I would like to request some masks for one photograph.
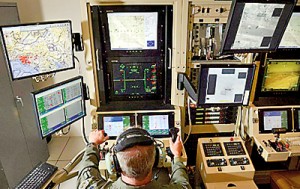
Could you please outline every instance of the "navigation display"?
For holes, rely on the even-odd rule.
[[[18,79],[31,77],[43,74],[47,74],[72,68],[74,68],[72,38],[71,21],[59,21],[57,22],[50,22],[27,24],[8,26],[2,26],[1,29],[6,53],[11,74],[13,79]]]
[[[275,91],[297,91],[299,90],[300,80],[300,61],[286,60],[267,60],[267,63],[265,68],[265,72],[264,76],[261,90],[262,92]]]
[[[120,96],[125,95],[152,95],[157,93],[157,69],[156,71],[157,64],[155,63],[128,63],[124,64],[120,63],[115,63],[113,66],[113,85],[114,95]]]
[[[85,104],[83,92],[83,84],[82,77],[76,77],[66,81],[32,93],[33,98],[33,102],[35,109],[35,113],[37,121],[42,138],[46,137],[63,128],[86,115]]]
[[[146,50],[157,49],[157,36],[158,16],[158,12],[115,12],[113,13],[107,13],[109,34],[110,38],[110,42],[111,50]]]

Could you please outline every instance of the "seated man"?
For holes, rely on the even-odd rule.
[[[119,172],[121,176],[117,181],[113,182],[104,180],[100,175],[98,167],[100,158],[97,146],[108,140],[108,136],[105,136],[104,130],[98,131],[94,131],[90,133],[89,138],[90,142],[86,148],[82,161],[83,167],[78,176],[78,184],[77,188],[118,188],[122,189],[131,188],[149,188],[153,189],[162,188],[170,188],[174,189],[179,188],[191,188],[185,166],[183,164],[180,160],[183,146],[179,135],[174,144],[170,138],[170,148],[175,157],[172,166],[172,171],[170,183],[167,185],[162,185],[156,181],[153,177],[152,169],[155,162],[155,155],[156,151],[153,139],[146,130],[139,128],[132,128],[125,131],[117,138],[116,143],[113,149],[116,159],[115,163],[119,165]]]

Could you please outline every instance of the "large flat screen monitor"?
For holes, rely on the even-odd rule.
[[[254,0],[234,0],[232,3],[228,22],[226,26],[225,34],[221,49],[221,53],[230,53],[253,52],[265,52],[274,51],[278,48],[279,44],[289,20],[294,6],[296,1],[292,0],[280,0],[282,1],[274,0]]]
[[[253,75],[254,77],[255,66],[251,64],[200,64],[200,75],[198,81],[198,106],[231,106],[248,105],[252,85]]]
[[[276,59],[266,58],[268,59],[263,58],[260,65],[255,94],[254,104],[259,106],[266,105],[296,105],[300,104],[300,98],[299,100],[300,92],[300,60],[294,59]]]
[[[103,115],[103,114],[98,116],[99,122],[99,129],[104,130],[111,139],[114,139],[127,129],[131,127],[136,127],[135,116],[134,114],[115,114]]]
[[[163,53],[166,39],[165,32],[170,32],[172,29],[168,18],[171,12],[169,12],[170,8],[166,8],[166,6],[154,5],[141,6],[137,5],[125,6],[101,6],[97,7],[97,11],[100,11],[98,18],[94,20],[100,19],[97,23],[94,23],[95,27],[99,27],[101,37],[104,42],[105,53],[106,53],[108,57],[136,57],[159,56]],[[165,31],[169,27],[170,31]]]
[[[173,112],[165,113],[160,113],[154,112],[156,113],[148,113],[140,114],[138,115],[138,119],[141,124],[142,128],[148,131],[150,135],[156,138],[168,137],[170,136],[169,131],[170,128],[174,127],[174,114]]]
[[[1,31],[8,64],[11,74],[13,80],[20,79],[53,73],[56,72],[74,68],[74,59],[72,39],[71,21],[65,21],[48,22],[24,24],[17,25],[1,26]]]
[[[291,131],[292,129],[292,120],[291,109],[259,109],[258,113],[259,115],[259,132],[262,133],[271,133],[273,128],[285,128],[287,131]]]
[[[80,76],[54,85],[40,90],[32,93],[33,100],[33,104],[35,109],[35,114],[37,122],[38,127],[40,131],[42,138],[46,137],[60,130],[74,122],[82,118],[86,115],[86,111],[85,104],[83,88],[83,78]]]
[[[158,16],[158,12],[110,12],[112,13],[107,13],[109,34],[110,38],[110,46],[111,50],[146,50],[157,49],[157,38]]]

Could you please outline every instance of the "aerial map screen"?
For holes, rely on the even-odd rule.
[[[111,50],[153,50],[157,49],[157,36],[158,16],[158,12],[116,12],[107,14],[108,20],[108,24],[110,40]]]
[[[13,79],[19,79],[36,76],[44,74],[47,74],[72,68],[74,68],[72,40],[71,22],[69,21],[60,21],[56,22],[49,22],[8,26],[3,26],[1,30],[9,66]]]
[[[245,4],[245,5],[239,27],[238,28],[235,40],[232,46],[233,49],[252,49],[269,48],[272,38],[280,17],[281,11],[284,7],[284,4],[274,4],[252,3]],[[274,12],[278,11],[279,16]],[[255,22],[252,21],[255,20]]]
[[[299,89],[300,75],[300,61],[284,60],[267,60],[267,63],[263,80],[261,92],[275,91],[298,91]]]

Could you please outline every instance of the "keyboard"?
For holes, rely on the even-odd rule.
[[[57,167],[48,163],[44,162],[39,164],[28,173],[24,178],[16,187],[16,189],[39,189],[43,187],[43,186],[51,177],[56,171],[57,169]]]

